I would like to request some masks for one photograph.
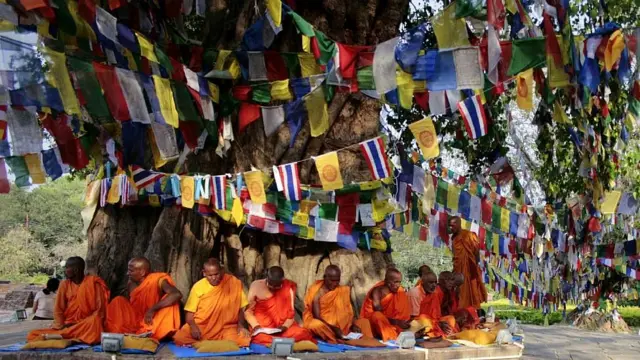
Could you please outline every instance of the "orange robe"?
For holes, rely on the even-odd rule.
[[[241,281],[232,275],[225,274],[221,282],[210,291],[199,299],[197,309],[194,314],[194,319],[201,333],[201,340],[231,340],[237,343],[241,347],[248,347],[250,342],[250,337],[245,337],[238,334],[238,315],[241,308],[243,289]],[[198,341],[191,336],[191,325],[185,324],[174,336],[174,340],[177,345],[190,345]]]
[[[373,301],[371,294],[374,289],[380,286],[384,285],[384,281],[380,281],[372,287],[367,294],[361,310],[360,317],[369,320],[374,334],[382,338],[382,341],[395,340],[403,329],[390,323],[389,319],[402,320],[406,321],[410,320],[411,314],[411,308],[408,296],[402,287],[395,293],[390,293],[381,299],[380,304],[382,307],[382,311],[375,311],[373,307]]]
[[[442,304],[442,315],[452,315],[459,309],[458,302],[459,302],[455,290],[442,290],[443,295]]]
[[[282,326],[286,320],[294,318],[295,312],[292,306],[293,301],[291,293],[295,294],[297,285],[293,282],[285,279],[282,284],[282,288],[272,294],[274,295],[267,299],[257,300],[254,310],[254,314],[260,326],[264,328],[278,328]],[[296,322],[285,331],[274,335],[259,334],[254,337],[251,342],[269,346],[274,337],[293,338],[296,342],[306,340],[315,341],[310,331],[299,326]]]
[[[180,326],[180,315],[179,304],[177,303],[159,310],[154,314],[151,325],[145,323],[144,318],[145,314],[150,308],[161,300],[161,287],[162,281],[167,281],[170,285],[175,286],[171,277],[165,273],[151,273],[145,277],[143,281],[131,292],[129,300],[122,296],[115,297],[109,304],[107,310],[107,320],[106,327],[109,332],[120,333],[138,333],[152,332],[151,337],[157,340],[161,340],[172,335]]]
[[[477,314],[477,309],[471,306],[470,307],[459,309],[456,313],[456,317],[465,319],[465,321],[457,325],[460,330],[471,330],[476,329],[479,324],[480,324],[480,320]],[[464,316],[460,315],[464,314]]]
[[[487,292],[482,279],[482,273],[476,261],[476,255],[479,245],[478,240],[475,234],[467,230],[461,230],[459,234],[453,239],[453,271],[464,274],[464,282],[460,287],[458,308],[464,308],[471,306],[480,309],[481,303],[487,302]]]
[[[105,310],[109,297],[109,292],[108,288],[102,279],[96,276],[89,275],[84,277],[83,281],[78,285],[69,280],[65,280],[60,283],[55,302],[54,313],[54,326],[58,327],[67,326],[62,330],[48,329],[33,330],[26,336],[29,342],[43,339],[41,335],[50,334],[58,334],[67,339],[77,339],[86,344],[95,344],[100,342],[105,316]]]
[[[442,316],[441,307],[445,294],[441,287],[437,286],[434,292],[430,294],[427,294],[421,285],[413,288],[410,292],[410,298],[412,305],[412,315],[419,321],[426,326],[425,331],[429,337],[435,337],[444,336],[444,332],[440,328],[439,322],[445,322],[455,330],[456,328],[455,319],[452,315],[446,316]]]
[[[353,324],[360,328],[363,336],[373,338],[369,321],[366,319],[358,319],[354,321],[354,313],[351,303],[349,286],[338,286],[337,288],[324,294],[319,298],[320,316],[324,321],[332,326],[339,327],[344,335],[348,334]],[[314,317],[313,312],[313,301],[316,295],[323,285],[323,280],[318,280],[308,289],[304,300],[305,308],[303,314],[303,326],[308,329],[316,336],[330,343],[337,343],[343,339],[337,339],[333,330],[322,321]]]

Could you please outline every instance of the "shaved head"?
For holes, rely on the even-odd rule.
[[[418,272],[419,277],[421,277],[424,275],[422,274],[431,273],[433,272],[431,268],[427,265],[426,264],[419,267]]]
[[[277,266],[271,266],[267,271],[267,275],[266,282],[267,286],[270,291],[276,291],[281,289],[283,285],[284,277],[284,271],[281,267]]]
[[[75,282],[78,283],[82,281],[84,277],[85,271],[85,261],[80,257],[74,256],[76,257],[71,257],[66,260],[65,265],[65,274],[66,278]]]
[[[453,235],[457,235],[461,230],[461,221],[459,217],[458,216],[454,216],[450,218],[449,218],[448,222],[449,226],[449,229]]]
[[[224,278],[224,269],[219,262],[218,259],[213,258],[209,258],[203,265],[202,270],[203,275],[212,286],[218,286]]]
[[[340,276],[341,272],[340,268],[336,265],[333,265],[333,264],[326,267],[325,270],[324,274],[327,275],[331,274],[332,275],[336,274]]]
[[[339,286],[341,277],[341,271],[339,267],[335,265],[330,265],[325,268],[325,270],[323,278],[324,286],[327,290],[331,291],[335,289]]]
[[[453,277],[455,285],[458,286],[462,285],[464,282],[464,274],[458,272],[454,272],[456,273],[453,273]]]
[[[139,257],[131,259],[129,263],[138,268],[143,269],[147,271],[150,271],[150,263],[148,259],[144,257]]]
[[[440,273],[439,280],[439,284],[444,288],[448,290],[452,290],[454,287],[454,280],[453,273],[449,271],[444,271]]]
[[[389,289],[392,293],[395,293],[400,289],[402,280],[402,274],[398,269],[394,268],[388,268],[385,275],[385,284]]]
[[[150,263],[148,259],[143,257],[138,257],[130,260],[128,264],[127,271],[130,280],[135,283],[140,283],[150,272]]]
[[[203,265],[203,270],[207,268],[216,268],[221,269],[221,266],[219,260],[214,258],[209,258]]]
[[[426,293],[429,294],[433,293],[435,291],[437,284],[437,278],[434,272],[428,272],[427,273],[423,273],[421,277],[422,283],[422,285]]]

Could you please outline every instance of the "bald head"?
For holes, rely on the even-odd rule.
[[[284,280],[284,271],[281,267],[277,266],[271,266],[267,271],[267,277],[266,281],[268,288],[272,291],[276,291],[282,288],[282,284]]]
[[[138,257],[130,260],[128,264],[127,273],[131,281],[138,284],[150,273],[150,263],[148,259],[143,257]]]
[[[437,284],[437,278],[434,272],[427,272],[423,273],[421,277],[422,285],[426,293],[429,294],[433,293],[435,291]]]
[[[449,229],[450,231],[454,236],[458,234],[461,230],[461,221],[459,217],[458,216],[454,216],[450,218],[449,219]]]
[[[202,273],[203,275],[212,286],[218,286],[222,281],[224,277],[224,270],[218,260],[214,258],[210,258],[203,264]]]
[[[453,273],[449,271],[444,271],[440,273],[439,278],[439,283],[441,287],[447,290],[451,290],[454,288],[454,284]]]
[[[67,259],[65,263],[65,274],[66,278],[74,282],[78,283],[82,281],[84,277],[85,269],[85,261],[80,257],[75,256]]]
[[[464,282],[464,274],[458,272],[454,272],[456,273],[453,273],[454,284],[455,286],[459,286],[463,284]]]
[[[433,272],[431,268],[427,265],[426,264],[419,267],[418,272],[419,277],[421,277],[424,275],[422,274],[431,273]]]
[[[323,278],[323,282],[324,282],[323,286],[329,291],[331,291],[335,289],[339,286],[341,277],[341,271],[339,267],[335,265],[329,265],[325,270]]]
[[[400,271],[398,269],[394,268],[388,268],[385,275],[385,284],[389,289],[392,293],[395,293],[400,289],[402,280],[402,275]]]

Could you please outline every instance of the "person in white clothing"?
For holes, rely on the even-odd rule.
[[[54,308],[56,296],[60,281],[55,278],[50,278],[47,283],[46,288],[38,292],[35,296],[34,300],[33,311],[35,315],[33,320],[52,320],[54,317]]]

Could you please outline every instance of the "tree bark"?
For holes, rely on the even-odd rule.
[[[209,257],[219,258],[230,272],[239,277],[246,287],[254,280],[261,277],[267,267],[277,265],[284,267],[286,276],[298,284],[296,308],[302,309],[301,301],[309,284],[320,278],[327,264],[336,264],[342,268],[342,283],[352,286],[355,305],[359,307],[367,290],[382,277],[391,256],[375,251],[350,252],[334,245],[314,242],[287,236],[277,236],[227,224],[216,217],[202,217],[187,209],[175,208],[128,207],[120,208],[109,206],[96,212],[88,233],[89,241],[88,261],[107,282],[115,295],[126,286],[126,263],[133,256],[145,256],[150,259],[154,270],[170,272],[186,299],[191,285],[200,278],[200,265]],[[269,173],[273,165],[297,161],[346,147],[376,136],[378,132],[380,102],[358,93],[351,94],[338,92],[329,105],[330,129],[320,137],[312,138],[307,122],[295,140],[293,147],[289,148],[290,134],[285,124],[270,138],[265,137],[262,121],[255,121],[241,134],[234,133],[236,139],[226,158],[220,159],[210,148],[188,158],[185,171],[217,174],[247,171],[254,167]],[[399,25],[408,10],[408,0],[310,0],[302,1],[284,0],[289,4],[295,4],[295,11],[332,39],[346,44],[373,45],[397,36]],[[212,0],[203,31],[203,45],[223,49],[237,49],[245,29],[257,19],[254,0]],[[357,146],[338,153],[344,184],[370,180],[369,172]],[[302,52],[300,37],[288,16],[283,16],[283,32],[277,36],[271,50]],[[300,164],[302,183],[318,184],[318,178],[313,161],[305,161]],[[264,4],[259,0],[260,14],[264,14]]]

